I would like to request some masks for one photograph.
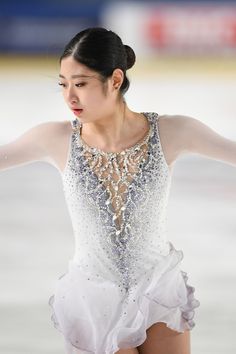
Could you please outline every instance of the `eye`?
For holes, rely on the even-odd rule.
[[[83,82],[81,83],[75,84],[76,87],[81,87],[86,85],[87,84]],[[58,85],[64,87],[65,89],[66,85],[64,83],[60,82],[58,82]]]
[[[77,87],[81,87],[86,85],[84,84],[86,83],[82,82],[74,85]]]
[[[58,85],[64,87],[65,87],[65,84],[60,82],[58,82]]]

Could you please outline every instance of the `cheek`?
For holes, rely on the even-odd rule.
[[[105,103],[106,98],[103,93],[102,93],[100,89],[99,91],[97,90],[96,92],[90,93],[89,93],[87,97],[88,101],[89,102],[91,106],[98,106],[98,104],[101,108],[101,105]]]
[[[107,96],[107,92],[106,94],[107,89],[106,85],[100,83],[98,84],[94,87],[94,92],[93,90],[94,96],[95,98],[99,100],[106,100]]]

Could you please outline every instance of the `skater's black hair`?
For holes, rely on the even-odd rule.
[[[124,74],[124,79],[120,88],[121,95],[124,95],[130,86],[130,82],[126,75],[126,70],[130,69],[134,65],[136,58],[134,51],[130,46],[123,44],[121,38],[114,32],[101,27],[91,27],[93,28],[88,28],[76,34],[65,47],[60,59],[60,64],[63,58],[71,56],[78,62],[99,73],[102,81],[105,82],[113,73],[114,69],[118,68],[122,70]]]

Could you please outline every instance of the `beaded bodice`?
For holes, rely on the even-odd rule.
[[[81,125],[77,119],[72,121],[72,131],[67,163],[65,169],[62,174],[63,186],[68,207],[72,221],[75,237],[75,250],[74,261],[88,273],[110,279],[126,290],[135,284],[138,278],[144,274],[157,261],[157,255],[166,255],[169,251],[169,244],[166,239],[166,232],[165,227],[167,202],[171,178],[169,169],[163,154],[158,129],[158,114],[153,112],[143,113],[149,124],[149,130],[145,137],[133,146],[119,152],[107,152],[87,145],[81,136]]]

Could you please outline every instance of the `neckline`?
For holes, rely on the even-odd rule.
[[[81,129],[82,125],[79,121],[79,127],[78,132],[80,145],[82,146],[88,151],[92,153],[98,153],[102,155],[111,156],[123,155],[132,152],[136,149],[143,145],[144,143],[148,142],[151,132],[152,126],[151,122],[149,118],[148,113],[144,112],[139,112],[147,119],[149,126],[149,127],[148,131],[143,138],[138,141],[133,145],[122,150],[118,152],[115,152],[105,151],[99,148],[90,146],[85,142],[81,136]]]

